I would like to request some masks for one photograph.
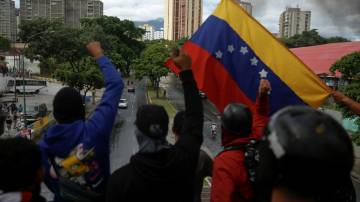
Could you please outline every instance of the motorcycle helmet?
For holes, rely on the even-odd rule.
[[[264,138],[258,145],[259,157],[259,163],[256,169],[256,184],[255,189],[258,194],[269,198],[274,187],[283,187],[303,196],[308,196],[312,197],[317,201],[353,201],[354,196],[353,187],[350,179],[350,175],[354,162],[354,157],[353,148],[349,136],[342,126],[330,116],[324,113],[308,107],[293,106],[284,109],[275,114],[271,119],[265,131]]]
[[[249,108],[245,105],[238,103],[232,103],[227,106],[224,110],[223,114],[221,115],[221,119],[222,127],[228,131],[229,132],[233,134],[244,136],[248,136],[251,133],[253,121],[252,123],[252,114]]]

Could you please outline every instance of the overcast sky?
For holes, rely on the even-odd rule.
[[[318,29],[321,34],[325,36],[333,36],[337,35],[346,37],[355,40],[360,40],[360,0],[285,0],[249,0],[254,4],[253,13],[254,17],[262,23],[267,28],[272,32],[278,32],[279,28],[279,17],[281,13],[288,6],[296,7],[297,5],[303,10],[308,10],[312,11],[312,18],[311,29]],[[102,0],[104,4],[104,15],[117,16],[122,19],[139,20],[149,20],[161,17],[163,17],[164,11],[164,0]],[[203,0],[204,6],[204,20],[211,14],[220,0]]]

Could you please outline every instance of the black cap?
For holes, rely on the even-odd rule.
[[[169,117],[166,111],[162,106],[154,105],[143,105],[137,111],[135,124],[139,130],[150,137],[155,138],[160,138],[166,136],[168,132]]]
[[[347,133],[339,123],[330,116],[326,114],[311,108],[298,106],[284,109],[275,114],[271,119],[265,131],[265,138],[259,145],[259,151],[260,157],[259,166],[256,172],[257,180],[257,184],[261,187],[270,189],[274,186],[281,186],[300,194],[310,196],[330,196],[338,190],[339,186],[346,184],[350,181],[350,175],[354,162],[354,157],[352,144]]]
[[[85,108],[81,94],[76,90],[74,88],[68,87],[64,87],[56,94],[53,103],[54,116],[57,121],[61,124],[68,124],[78,120],[84,120],[85,118]]]
[[[250,135],[252,128],[252,114],[249,108],[245,105],[237,103],[233,103],[231,104],[230,104],[225,108],[223,113],[221,117],[222,126],[230,133],[242,136],[246,136]]]

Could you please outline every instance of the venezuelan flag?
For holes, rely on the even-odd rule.
[[[198,86],[217,107],[221,113],[226,105],[233,102],[240,102],[245,104],[254,109],[259,83],[262,78],[268,79],[272,86],[272,91],[270,95],[270,112],[273,113],[286,106],[293,105],[307,105],[318,108],[329,95],[331,91],[308,67],[291,52],[258,22],[252,17],[237,3],[233,0],[222,0],[214,12],[204,23],[188,42],[184,44],[183,49],[189,54],[193,61],[193,70]],[[167,66],[173,67],[169,62]]]

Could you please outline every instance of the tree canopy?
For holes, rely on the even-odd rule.
[[[165,67],[165,62],[169,55],[170,51],[176,47],[175,43],[164,40],[160,40],[158,41],[153,41],[147,44],[147,46],[139,58],[135,60],[132,66],[135,72],[135,76],[140,79],[147,76],[150,80],[152,85],[157,91],[157,98],[158,96],[159,85],[161,77],[167,76],[169,72],[169,68]]]
[[[346,80],[349,83],[340,89],[345,95],[360,103],[360,52],[355,52],[345,56],[338,61],[331,67],[330,71],[334,72],[338,71],[342,73],[342,79]],[[354,114],[348,109],[343,106],[341,106],[342,111],[344,112],[344,116],[350,118],[354,118],[357,116]],[[359,119],[357,123],[360,127],[360,120]]]
[[[103,84],[102,76],[94,60],[89,57],[86,48],[86,44],[93,40],[100,41],[105,52],[111,59],[114,64],[122,71],[125,76],[129,75],[131,62],[139,55],[144,47],[144,43],[136,40],[141,37],[143,30],[135,27],[131,21],[121,20],[115,17],[110,17],[104,16],[104,17],[93,19],[82,19],[82,28],[78,29],[68,27],[60,22],[43,19],[38,19],[25,22],[20,25],[20,38],[23,42],[28,43],[28,47],[25,52],[26,56],[32,59],[38,59],[41,63],[41,68],[47,71],[54,71],[54,77],[68,85],[76,88],[79,90],[85,90],[85,93],[92,88],[101,88]]]
[[[11,46],[10,45],[10,40],[8,40],[8,39],[1,36],[0,37],[0,51],[6,51],[10,50]]]
[[[281,39],[285,45],[289,48],[293,48],[309,46],[325,44],[329,43],[342,42],[348,42],[349,40],[338,36],[336,37],[327,38],[320,36],[316,29],[313,29],[309,31],[305,31],[301,34],[298,34],[292,37],[288,38],[283,38]]]

